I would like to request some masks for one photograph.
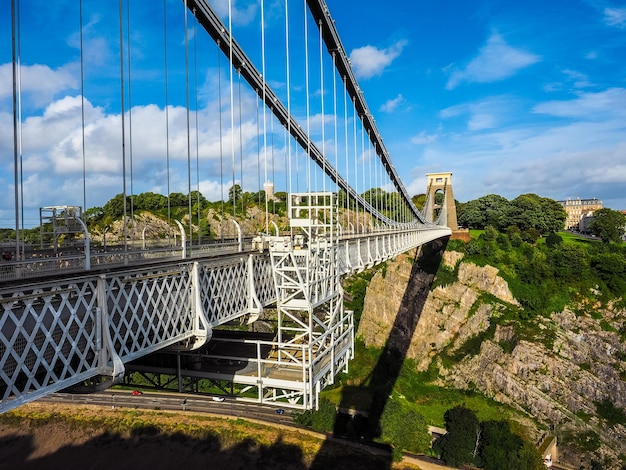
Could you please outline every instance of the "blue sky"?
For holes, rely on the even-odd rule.
[[[455,198],[463,202],[494,192],[510,199],[529,192],[556,199],[597,197],[612,209],[626,209],[626,3],[606,0],[440,1],[399,0],[382,3],[371,0],[327,0],[328,5],[367,102],[396,167],[411,195],[424,192],[428,172],[452,171]],[[23,122],[23,170],[26,225],[34,223],[39,206],[67,204],[83,205],[82,88],[84,93],[87,207],[100,205],[122,190],[120,149],[120,76],[118,2],[83,1],[83,40],[84,82],[81,88],[79,6],[77,0],[20,0],[21,89]],[[216,116],[228,106],[228,69],[211,39],[189,18],[190,75],[185,77],[184,12],[181,0],[167,0],[167,42],[163,34],[163,3],[158,1],[124,0],[124,16],[130,8],[130,61],[126,60],[125,112],[132,102],[133,192],[152,191],[166,193],[163,135],[167,132],[171,163],[170,190],[188,193],[185,83],[191,83],[192,129],[196,118],[202,123],[197,144],[200,190],[210,199],[220,199],[220,181],[232,182],[232,168],[220,175],[220,153],[241,158],[241,167],[256,169],[259,140],[255,95],[236,83],[237,105],[235,125],[242,142],[231,151],[230,137],[220,140]],[[0,1],[0,180],[7,194],[0,203],[0,227],[13,225],[13,151],[10,0]],[[265,0],[267,80],[283,100],[286,96],[283,0]],[[261,68],[259,1],[232,0],[233,32],[257,67]],[[296,13],[302,2],[290,1],[291,66],[291,98],[294,115],[304,116],[304,89],[301,61],[302,24]],[[286,150],[280,129],[265,140],[273,159]],[[332,80],[311,79],[309,95],[328,95]],[[258,177],[244,169],[234,180],[255,191]],[[228,0],[211,1],[227,23]],[[168,128],[163,125],[166,82],[168,93]],[[124,18],[124,53],[128,54],[128,17]],[[320,103],[312,103],[311,114],[321,122]],[[232,118],[222,113],[223,136]],[[168,57],[167,77],[164,72],[164,42]],[[280,174],[284,168],[277,164],[271,171]],[[333,107],[327,96],[325,115]],[[312,77],[322,66],[312,64]],[[331,128],[326,128],[326,142],[330,142]],[[318,54],[312,39],[310,54]],[[312,134],[319,141],[319,129]]]

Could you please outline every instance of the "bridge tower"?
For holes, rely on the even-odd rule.
[[[440,173],[429,173],[426,175],[428,180],[427,187],[426,202],[424,211],[427,221],[432,222],[437,222],[448,227],[454,231],[458,230],[457,216],[455,203],[452,186],[452,172],[442,172]]]

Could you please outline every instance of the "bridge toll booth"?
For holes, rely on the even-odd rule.
[[[428,222],[439,222],[440,225],[444,225],[448,227],[453,231],[458,230],[457,216],[455,203],[452,186],[452,172],[442,172],[440,173],[427,173],[427,184],[426,203],[424,207],[424,213]]]

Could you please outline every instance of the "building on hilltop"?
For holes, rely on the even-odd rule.
[[[567,230],[586,231],[585,219],[593,215],[596,210],[602,209],[602,201],[595,198],[589,199],[579,199],[581,198],[572,199],[568,198],[568,200],[558,201],[563,207],[567,215],[565,223],[565,229]]]

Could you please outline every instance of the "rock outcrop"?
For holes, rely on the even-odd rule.
[[[407,354],[420,370],[426,370],[434,359],[439,369],[439,384],[446,386],[479,391],[532,416],[546,427],[555,427],[563,435],[599,435],[601,445],[593,454],[605,458],[605,468],[612,468],[606,462],[617,462],[620,455],[626,455],[626,430],[621,424],[611,425],[597,415],[597,403],[608,402],[621,410],[626,410],[626,346],[617,332],[626,328],[626,312],[610,308],[595,311],[593,315],[575,313],[568,309],[548,316],[508,323],[497,321],[503,311],[522,311],[496,268],[465,263],[460,253],[446,252],[443,261],[452,268],[458,267],[458,280],[450,285],[432,288],[422,311]],[[367,345],[381,347],[389,334],[411,271],[411,264],[407,256],[400,256],[374,276],[367,291],[362,318],[357,333]],[[484,336],[479,353],[456,358],[454,365],[445,367],[439,357],[440,353],[453,354],[469,339],[480,334]],[[578,465],[589,458],[564,448],[560,457]]]

